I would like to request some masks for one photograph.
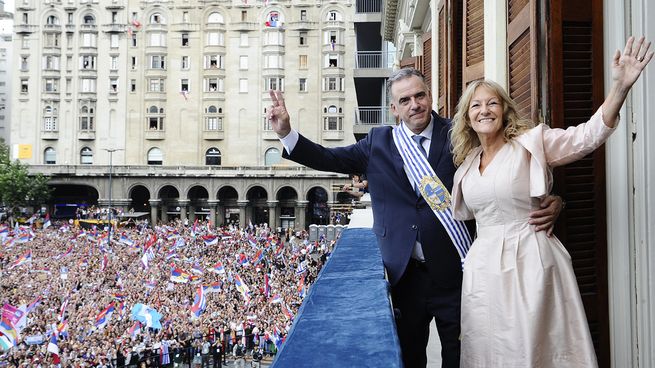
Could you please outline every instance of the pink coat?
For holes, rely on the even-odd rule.
[[[524,147],[531,154],[530,167],[530,196],[540,198],[549,194],[553,184],[552,168],[558,166],[565,165],[583,158],[604,143],[615,129],[607,127],[602,119],[602,108],[599,108],[589,121],[566,129],[553,129],[544,124],[540,124],[514,139],[514,141]],[[452,192],[452,206],[454,217],[460,220],[474,219],[474,215],[466,205],[463,200],[461,189],[461,181],[471,168],[475,157],[480,154],[482,147],[476,147],[470,153],[455,173]]]

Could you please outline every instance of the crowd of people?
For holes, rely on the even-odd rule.
[[[264,225],[241,228],[230,226],[214,228],[208,221],[186,225],[180,220],[156,227],[139,226],[113,229],[111,243],[106,242],[107,229],[91,228],[85,229],[69,224],[46,224],[42,227],[1,225],[0,270],[0,306],[23,310],[26,316],[16,329],[20,330],[16,345],[0,355],[0,366],[25,367],[49,366],[82,367],[157,366],[169,362],[209,364],[209,355],[214,364],[228,353],[273,354],[291,327],[294,315],[333,247],[333,243],[322,239],[310,243],[307,232],[276,232]],[[140,305],[161,314],[160,326],[135,320],[134,307]],[[56,356],[47,345],[56,336]]]

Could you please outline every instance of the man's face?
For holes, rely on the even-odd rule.
[[[413,75],[397,81],[393,83],[390,91],[392,96],[391,109],[394,116],[401,119],[413,133],[418,134],[424,130],[430,122],[432,101],[431,93],[423,81],[417,76]]]

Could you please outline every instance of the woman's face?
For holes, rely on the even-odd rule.
[[[475,91],[469,105],[468,114],[472,129],[480,136],[483,135],[491,137],[502,135],[503,129],[503,108],[501,98],[486,86],[478,86]]]

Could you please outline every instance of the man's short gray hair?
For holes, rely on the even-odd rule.
[[[425,83],[425,78],[423,74],[418,70],[414,68],[410,67],[405,67],[407,68],[402,68],[395,71],[390,76],[387,81],[387,91],[390,96],[391,94],[391,89],[393,84],[398,81],[413,76],[419,77],[422,82]]]

